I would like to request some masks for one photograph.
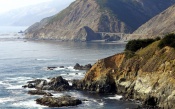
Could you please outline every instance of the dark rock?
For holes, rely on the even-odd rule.
[[[52,90],[61,91],[70,90],[71,86],[70,88],[68,81],[64,79],[60,76],[57,77],[53,78],[52,78],[50,82],[48,82],[45,80],[41,79],[37,79],[33,81],[29,81],[28,84],[28,85],[22,87],[35,88],[41,90]]]
[[[106,79],[101,79],[97,81],[92,82],[91,80],[91,82],[80,80],[73,80],[72,85],[73,88],[79,90],[83,90],[94,91],[98,93],[115,93],[116,91],[116,87],[114,82],[111,82],[109,78],[104,78]]]
[[[83,99],[82,101],[89,101],[87,99]]]
[[[77,63],[76,64],[74,67],[74,69],[79,70],[88,70],[93,66],[90,64],[86,64],[88,65],[83,66]]]
[[[21,87],[26,88],[28,87],[28,85],[24,85]]]
[[[53,70],[57,68],[58,67],[47,67],[47,70]]]
[[[31,90],[27,92],[29,93],[27,94],[36,95],[40,95],[53,96],[51,93],[45,92],[41,90]]]
[[[82,101],[73,97],[69,96],[65,96],[61,97],[57,97],[59,98],[51,97],[45,97],[37,99],[36,98],[36,103],[39,104],[51,107],[56,107],[71,106],[75,106],[83,103],[82,102]]]
[[[30,83],[26,86],[29,88],[35,88],[35,85],[31,83]]]
[[[52,78],[50,82],[49,81],[48,85],[50,88],[50,90],[63,91],[71,89],[70,88],[68,81],[64,79],[60,76],[57,77],[53,78]]]
[[[78,80],[73,80],[72,82],[72,86],[74,89],[78,89],[79,90],[83,88],[83,86],[82,81]]]
[[[59,68],[64,68],[64,66],[60,66]]]
[[[154,106],[155,106],[159,103],[157,101],[158,99],[154,97],[150,97],[146,99],[144,103],[145,105]]]

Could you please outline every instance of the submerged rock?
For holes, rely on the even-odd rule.
[[[37,99],[36,98],[36,103],[39,104],[51,107],[56,107],[71,106],[75,106],[83,103],[82,102],[82,101],[73,97],[69,96],[64,96],[60,97],[57,97],[59,98],[53,97],[45,97]]]
[[[49,96],[53,96],[51,93],[40,90],[31,90],[27,92],[29,93],[27,94],[36,95],[42,95]]]
[[[58,67],[47,67],[47,70],[53,70],[57,68]]]

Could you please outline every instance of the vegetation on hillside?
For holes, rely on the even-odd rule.
[[[160,47],[158,48],[164,48],[162,47],[169,46],[175,48],[175,34],[173,33],[169,34],[167,34],[160,42],[158,46]]]
[[[138,40],[133,40],[129,41],[126,45],[125,51],[130,51],[135,52],[140,49],[145,47],[157,40],[158,39],[136,39]]]
[[[126,45],[125,50],[126,59],[133,58],[131,57],[135,56],[135,52],[139,50],[140,49],[144,48],[156,41],[160,40],[160,37],[155,38],[157,39],[141,39],[133,40],[129,41]]]

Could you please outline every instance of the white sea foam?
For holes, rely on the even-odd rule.
[[[64,94],[60,93],[53,93],[51,94],[55,97],[60,97]]]
[[[31,80],[33,78],[29,77],[16,77],[14,78],[6,78],[7,81],[21,81],[19,82],[24,81]]]
[[[102,106],[104,105],[104,102],[98,103],[101,107]]]
[[[65,70],[65,68],[62,68],[58,67],[53,70],[59,71],[62,70]]]
[[[70,86],[72,86],[72,82],[68,82]]]
[[[123,97],[120,95],[116,95],[113,97],[108,97],[104,99],[114,99],[119,100]]]
[[[11,90],[18,89],[22,89],[22,86],[20,85],[11,85],[6,88],[7,89]]]
[[[0,85],[3,85],[5,83],[2,81],[0,81]]]
[[[94,103],[99,105],[100,106],[104,106],[105,102],[101,99],[101,100],[92,99],[91,101],[94,102]]]
[[[75,70],[73,66],[68,66],[70,67],[66,67],[71,71],[78,71],[80,70]]]
[[[44,106],[37,104],[36,103],[34,100],[29,100],[31,101],[22,101],[11,104],[15,107],[24,107],[27,108],[25,107],[29,108],[33,108],[42,109],[47,106]]]
[[[51,61],[55,59],[50,59],[44,58],[42,59],[35,59],[38,61]]]
[[[4,103],[9,102],[15,101],[15,99],[11,97],[8,97],[4,98],[0,98],[0,104]]]

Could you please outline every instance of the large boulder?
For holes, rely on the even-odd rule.
[[[51,107],[56,107],[71,106],[75,106],[83,103],[82,102],[82,101],[73,97],[69,96],[64,96],[60,97],[57,97],[59,98],[53,97],[45,97],[37,99],[36,98],[36,103],[39,104]]]
[[[33,81],[29,81],[28,84],[29,85],[25,85],[21,87],[27,88],[26,87],[30,88],[34,88],[40,90],[50,90],[61,91],[70,90],[71,86],[70,88],[68,81],[64,79],[60,76],[52,78],[51,78],[50,82],[48,82],[45,80],[41,79],[37,79]]]
[[[60,76],[57,77],[53,78],[52,78],[50,82],[48,82],[48,86],[47,84],[49,90],[63,91],[71,89],[70,88],[68,81],[64,79]]]
[[[43,79],[37,79],[35,80],[26,82],[29,84],[22,87],[25,87],[31,88],[42,89],[43,87],[43,86],[47,85],[47,81]]]

